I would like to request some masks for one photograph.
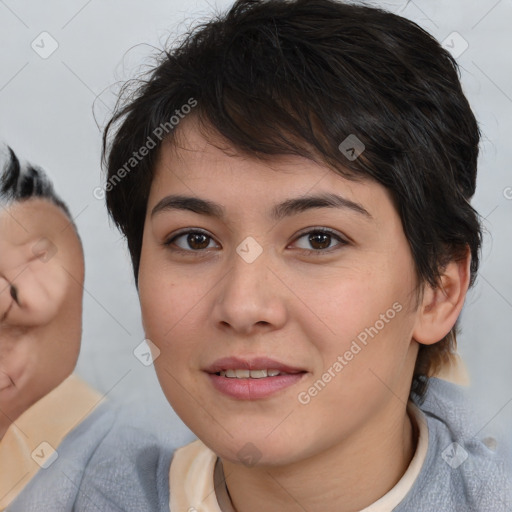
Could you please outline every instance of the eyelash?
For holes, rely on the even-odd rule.
[[[325,249],[299,249],[301,254],[320,256],[331,253],[336,250],[350,243],[342,238],[334,231],[327,228],[313,228],[308,231],[300,233],[294,241],[296,241],[307,235],[316,234],[324,234],[329,235],[337,240],[339,244],[337,247]],[[208,238],[213,240],[213,238],[206,232],[199,229],[192,229],[179,232],[163,243],[163,245],[169,248],[177,239],[183,236],[193,234],[200,234],[204,235]],[[196,250],[189,250],[178,248],[179,249],[174,248],[170,249],[175,252],[190,254],[194,254],[198,256],[202,256],[206,249]]]

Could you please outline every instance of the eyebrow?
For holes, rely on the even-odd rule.
[[[374,217],[360,204],[333,193],[324,193],[319,195],[305,196],[286,200],[274,206],[271,211],[270,218],[275,221],[298,214],[311,209],[328,208],[344,209],[355,212],[370,219]],[[181,210],[190,211],[195,213],[225,220],[226,214],[224,207],[214,202],[196,197],[192,196],[176,195],[169,195],[160,200],[151,211],[151,218],[161,212],[173,210]]]

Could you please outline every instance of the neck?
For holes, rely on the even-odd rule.
[[[359,432],[311,458],[283,467],[270,466],[249,468],[223,461],[227,488],[236,512],[284,511],[291,512],[306,510],[310,512],[355,512],[363,509],[378,500],[396,485],[407,469],[414,455],[417,439],[414,427],[404,407],[399,421],[383,422],[384,418],[377,418],[373,427]]]

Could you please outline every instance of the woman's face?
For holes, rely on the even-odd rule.
[[[413,336],[417,315],[414,309],[416,294],[413,260],[399,217],[385,188],[373,182],[352,183],[327,168],[300,157],[278,157],[271,164],[238,155],[231,147],[227,154],[207,142],[190,122],[180,125],[180,148],[162,147],[147,205],[139,275],[139,293],[146,336],[161,351],[154,363],[163,391],[176,412],[194,433],[222,457],[234,462],[251,459],[260,464],[285,464],[304,459],[360,433],[366,427],[405,410],[417,349]]]

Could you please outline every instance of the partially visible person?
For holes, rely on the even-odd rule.
[[[67,206],[57,195],[49,179],[41,169],[21,165],[14,152],[8,147],[5,166],[0,171],[0,511],[23,512],[73,510],[78,496],[83,495],[80,485],[85,471],[99,445],[111,436],[126,436],[126,457],[136,458],[139,448],[150,449],[142,456],[149,471],[143,477],[148,484],[155,472],[150,470],[158,462],[158,451],[151,436],[116,422],[117,409],[104,402],[103,397],[73,373],[80,350],[82,331],[82,308],[84,273],[84,256],[81,241]],[[126,486],[128,497],[134,480],[140,477],[134,473],[134,464],[121,467],[111,464],[103,468],[105,479],[121,480]],[[132,501],[141,510],[152,510],[151,500],[139,497]]]

